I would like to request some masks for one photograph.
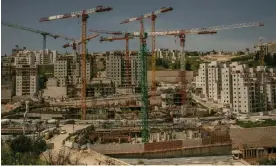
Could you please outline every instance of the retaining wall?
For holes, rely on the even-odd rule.
[[[181,148],[182,146],[182,140],[178,140],[174,141],[170,141],[162,142],[146,143],[144,145],[144,149],[145,153],[147,151],[159,150],[168,149],[172,149]]]
[[[191,139],[184,139],[186,140],[182,140],[182,147],[185,147],[198,146],[202,145],[202,139],[195,139],[197,140]]]
[[[134,153],[135,152],[143,152],[144,150],[144,144],[141,143],[137,144],[139,143],[135,144],[123,143],[121,144],[96,144],[90,145],[90,148],[100,153],[106,154],[113,153],[128,152]]]
[[[276,145],[276,126],[270,126],[269,127],[265,127],[245,128],[230,128],[230,133],[231,139],[233,143],[233,149],[236,149],[245,144],[249,147],[265,147],[263,146],[271,147],[275,147]]]
[[[155,150],[174,149],[184,147],[198,146],[201,145],[202,141],[201,139],[194,140],[190,139],[187,139],[183,140],[179,140],[164,142],[145,143],[147,144],[140,143],[132,144],[127,143],[115,144],[93,144],[89,146],[92,149],[100,153],[106,154],[113,153],[128,152],[132,153],[137,152],[151,151]]]
[[[210,156],[227,155],[231,155],[232,145],[228,143],[229,144],[219,144],[207,145],[203,146],[203,145],[195,147],[190,147],[174,149],[167,150],[151,151],[146,152],[142,153],[126,153],[128,152],[122,153],[120,153],[106,154],[112,157],[121,158],[146,158],[150,159],[155,158],[168,158],[187,157],[206,156]]]

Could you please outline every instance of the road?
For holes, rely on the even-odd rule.
[[[133,165],[137,164],[140,160],[146,165],[202,165],[200,164],[205,165],[231,165],[229,164],[236,165],[245,165],[244,163],[238,160],[233,160],[232,156],[207,156],[203,157],[191,157],[175,158],[159,159],[120,159],[122,160],[129,163]]]
[[[61,134],[54,137],[48,142],[50,143],[54,143],[54,148],[53,150],[57,151],[61,149],[62,145],[62,141],[70,134],[68,133],[73,133],[73,126],[71,123],[70,125],[66,124],[68,125],[63,125],[61,128],[61,130],[65,130],[68,132],[65,134]],[[74,125],[74,131],[82,129],[87,127],[88,126],[90,125]]]

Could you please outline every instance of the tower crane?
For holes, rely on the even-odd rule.
[[[152,19],[154,23],[157,14],[164,13],[173,10],[172,8],[166,8],[164,7],[156,11],[137,17],[129,18],[120,23],[123,24],[128,23],[134,21],[140,21],[140,36],[139,34],[140,40],[140,44],[141,64],[141,77],[140,86],[142,93],[141,99],[142,103],[142,108],[141,106],[142,114],[142,121],[143,125],[142,136],[142,141],[144,142],[148,142],[149,135],[148,126],[148,110],[149,102],[148,98],[147,79],[147,55],[148,53],[146,41],[148,34],[144,32],[144,18],[147,18],[152,17]],[[155,24],[153,24],[153,28],[151,29],[155,30]],[[153,37],[153,42],[155,45],[155,37]],[[153,44],[153,54],[151,55],[154,55],[154,48],[155,46]],[[155,58],[153,61],[154,67],[155,65]],[[155,72],[155,67],[154,70]]]
[[[82,43],[81,40],[80,38],[80,40],[76,40],[72,42],[64,44],[63,47],[63,48],[72,47],[74,51],[78,50],[78,53],[80,53],[80,49],[79,45]],[[86,39],[86,41],[88,41],[99,36],[99,34],[95,34],[88,36]]]
[[[179,37],[180,41],[181,53],[181,57],[180,62],[181,66],[179,76],[180,74],[181,82],[181,89],[182,93],[181,96],[181,101],[182,105],[184,105],[186,101],[185,90],[186,89],[185,86],[186,78],[185,74],[186,62],[186,58],[184,50],[185,44],[186,35],[191,34],[214,34],[218,32],[216,31],[225,30],[235,29],[244,28],[255,27],[264,26],[264,24],[259,22],[253,22],[249,23],[244,23],[227,25],[219,26],[215,26],[204,28],[195,28],[187,30],[166,31],[160,32],[148,32],[149,37],[150,36],[154,35],[156,36],[160,36],[171,35]],[[130,34],[138,36],[140,35],[140,32],[133,32]]]
[[[115,31],[97,30],[93,30],[91,29],[88,31],[93,32],[108,34],[119,35],[124,35],[119,37],[114,36],[103,38],[105,37],[101,37],[100,40],[100,42],[107,41],[111,42],[117,40],[125,40],[126,42],[125,49],[125,53],[126,71],[126,77],[122,78],[124,79],[124,83],[122,83],[128,86],[131,86],[130,69],[131,68],[130,66],[129,49],[129,39],[134,39],[134,37],[128,36],[130,35],[126,32]]]
[[[165,13],[173,10],[173,8],[171,7],[162,7],[161,9],[145,14],[141,16],[137,17],[130,18],[120,23],[123,24],[128,23],[134,21],[140,20],[142,19],[149,18],[151,19],[152,27],[152,32],[155,32],[155,21],[157,17],[157,15],[162,14],[160,13]],[[152,41],[152,83],[151,87],[152,91],[156,91],[156,61],[155,48],[156,42],[154,34],[152,37],[151,35]]]
[[[49,36],[55,39],[60,38],[62,38],[66,40],[75,41],[76,39],[69,37],[68,37],[58,34],[51,33],[43,31],[37,30],[30,28],[19,25],[17,25],[5,22],[2,22],[2,26],[3,25],[14,28],[23,30],[39,34],[43,36],[43,56],[44,54],[44,50],[46,50],[46,36]]]
[[[82,116],[82,120],[85,120],[86,118],[86,39],[87,23],[87,19],[89,18],[88,14],[105,12],[113,9],[111,7],[99,6],[98,6],[95,8],[88,9],[86,10],[80,11],[53,16],[48,17],[44,17],[40,19],[40,22],[49,21],[60,19],[63,19],[77,17],[79,18],[80,16],[82,19],[82,35],[81,39],[82,43],[82,57],[81,64],[82,68],[81,69],[82,77],[81,104]]]
[[[137,32],[131,32],[130,35],[137,36],[142,36],[146,34],[146,36],[164,36],[168,35],[177,36],[180,38],[181,54],[181,62],[180,60],[181,65],[180,72],[179,74],[181,78],[181,92],[180,90],[181,96],[181,104],[183,107],[185,103],[186,105],[186,74],[185,70],[186,66],[186,58],[184,50],[185,44],[186,35],[201,34],[214,34],[218,32],[216,31],[231,29],[246,28],[253,27],[264,26],[264,24],[257,22],[253,22],[251,23],[246,23],[236,24],[221,26],[216,26],[205,28],[197,28],[185,30],[168,31],[156,32],[148,32],[144,33],[143,31]],[[148,132],[148,126],[144,124],[147,124],[147,119],[146,120],[144,115],[143,117],[143,121],[146,121],[143,125],[143,131],[146,133]],[[144,109],[148,107],[142,107],[142,108],[143,113],[147,114],[147,110],[143,110]],[[146,103],[145,103],[141,105],[143,106],[148,104]],[[147,140],[149,138],[143,138],[143,140]],[[145,137],[148,135],[146,134],[142,136]],[[141,80],[141,82],[145,82],[145,80]],[[142,98],[142,102],[145,101]],[[144,68],[141,70],[145,70]],[[142,72],[143,76],[144,72]],[[145,95],[141,95],[144,96],[145,98]]]
[[[122,83],[129,87],[131,86],[130,68],[130,64],[129,51],[129,39],[133,39],[135,37],[131,37],[127,35],[126,35],[122,37],[118,37],[114,36],[105,38],[103,37],[100,38],[100,42],[107,41],[111,42],[117,40],[124,40],[126,41],[125,50],[125,54],[126,70],[126,77],[124,77],[124,83]]]

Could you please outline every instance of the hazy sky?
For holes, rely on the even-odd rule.
[[[162,31],[165,30],[173,30],[205,27],[219,25],[224,25],[256,21],[264,23],[265,27],[259,27],[231,30],[224,30],[215,35],[204,35],[188,36],[186,42],[186,50],[198,50],[202,51],[215,49],[228,51],[243,50],[248,47],[252,48],[254,44],[257,44],[259,37],[264,37],[266,41],[276,40],[276,12],[275,8],[276,4],[276,0],[176,0],[2,0],[2,21],[25,26],[32,28],[54,33],[58,33],[70,37],[80,38],[81,30],[81,21],[77,18],[73,18],[40,23],[39,20],[42,17],[67,13],[96,7],[98,5],[114,7],[112,11],[98,14],[91,14],[88,23],[88,28],[107,30],[139,31],[139,21],[121,25],[120,22],[130,17],[138,16],[158,9],[164,6],[175,8],[172,12],[159,15],[156,22],[156,30]],[[8,27],[1,25],[2,54],[10,54],[15,45],[32,49],[42,49],[42,35]],[[125,41],[119,41],[100,43],[98,37],[87,44],[89,52],[98,51],[117,50],[121,50],[125,49]],[[156,48],[166,48],[179,49],[179,42],[175,43],[174,37],[157,37],[156,44]],[[61,47],[68,41],[61,39],[54,39],[47,37],[47,48],[64,52],[66,51]],[[139,49],[139,44],[138,39],[130,41],[130,49]],[[151,25],[149,19],[145,23],[146,30],[150,31]],[[151,49],[151,39],[148,39],[148,48]],[[67,51],[72,52],[69,47]]]

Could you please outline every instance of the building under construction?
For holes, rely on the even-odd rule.
[[[137,51],[131,51],[129,54],[130,62],[130,66],[131,67],[127,68],[127,61],[125,58],[125,52],[119,51],[114,51],[112,52],[106,52],[106,74],[107,78],[113,80],[116,86],[119,87],[138,87],[140,82],[141,70],[141,66],[140,57]],[[130,74],[129,80],[127,80],[127,73],[130,73],[129,76]],[[131,70],[129,71],[127,72],[127,70]]]

